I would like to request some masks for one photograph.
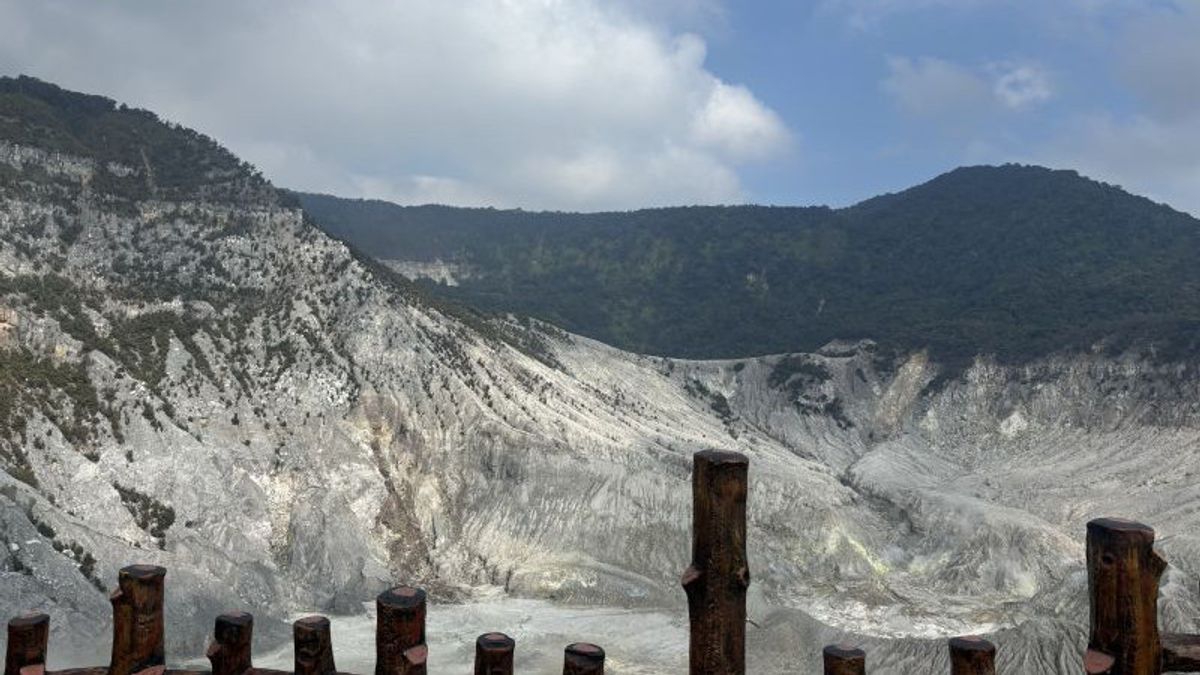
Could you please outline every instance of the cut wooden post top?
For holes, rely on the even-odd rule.
[[[224,624],[240,626],[252,625],[253,621],[253,617],[251,613],[240,611],[234,611],[221,614],[217,617],[217,621]]]
[[[580,642],[571,644],[566,647],[566,651],[571,653],[585,656],[589,658],[603,658],[605,654],[603,649],[597,645],[590,643],[584,643]]]
[[[424,590],[408,586],[399,586],[387,590],[381,593],[377,597],[377,602],[388,607],[399,608],[414,608],[425,604],[426,600],[426,594]]]
[[[309,630],[323,630],[329,628],[330,622],[327,617],[319,615],[311,615],[300,618],[294,622],[294,626]]]
[[[865,651],[860,648],[847,644],[834,644],[823,647],[823,654],[833,657],[847,659],[861,658],[865,657]]]
[[[604,650],[595,644],[587,643],[573,643],[564,649],[564,664],[563,671],[564,675],[602,675],[604,671],[605,654]]]
[[[498,650],[512,650],[515,646],[515,640],[504,633],[496,632],[490,632],[480,635],[477,639],[477,646],[483,649],[491,651]]]
[[[989,641],[979,636],[972,635],[968,636],[960,636],[949,639],[950,648],[956,651],[969,652],[995,652],[995,646]]]
[[[725,464],[748,465],[749,461],[748,457],[741,453],[730,451],[715,449],[708,449],[695,453],[694,459],[698,461],[702,460],[710,464]]]
[[[126,577],[142,581],[161,579],[165,577],[166,569],[160,566],[147,564],[135,564],[121,568],[119,572],[119,578]]]
[[[48,625],[50,618],[47,614],[38,612],[25,612],[10,619],[8,623],[10,628],[24,628],[43,625]]]
[[[823,647],[823,672],[827,675],[865,675],[865,653],[862,649],[846,644],[836,644]]]

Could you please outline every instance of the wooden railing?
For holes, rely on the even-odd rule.
[[[750,581],[746,552],[747,458],[741,454],[709,450],[694,455],[692,561],[680,580],[687,597],[690,623],[689,668],[690,675],[744,675],[745,667],[746,594]],[[1158,583],[1167,563],[1153,550],[1154,530],[1142,524],[1104,517],[1087,523],[1087,562],[1090,604],[1090,639],[1082,664],[1087,675],[1157,675],[1168,672],[1200,672],[1200,635],[1159,634],[1157,622]],[[294,670],[283,671],[254,668],[251,653],[253,616],[243,611],[218,615],[207,654],[212,671],[167,670],[164,649],[163,593],[166,570],[159,566],[133,565],[119,570],[118,588],[111,596],[113,611],[112,655],[109,666],[56,671],[51,675],[284,675],[333,675],[336,671],[328,618],[307,616],[293,623]],[[401,585],[381,593],[376,600],[376,675],[425,675],[428,657],[425,635],[426,595],[421,589]],[[46,614],[28,614],[9,620],[5,675],[45,675],[50,620]],[[994,675],[996,646],[978,636],[961,636],[948,640],[951,675]],[[476,640],[475,675],[512,675],[515,640],[501,632],[484,633]],[[853,645],[831,645],[812,658],[810,672],[828,675],[866,675],[869,656]],[[600,646],[576,642],[564,648],[563,675],[603,675],[605,652]]]

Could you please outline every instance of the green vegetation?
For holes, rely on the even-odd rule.
[[[92,184],[95,191],[132,200],[152,196],[163,199],[243,200],[257,198],[275,199],[274,191],[258,172],[205,135],[162,120],[149,111],[129,108],[103,97],[72,92],[25,75],[17,78],[0,77],[0,138],[21,145],[93,159],[100,168],[112,164],[132,171],[96,171]]]
[[[24,449],[28,436],[28,422],[31,411],[40,410],[55,425],[66,440],[86,454],[93,441],[101,406],[98,394],[81,363],[58,363],[23,349],[0,349],[0,463],[10,475],[34,487],[38,484]],[[35,447],[42,439],[33,439]]]
[[[123,504],[133,517],[139,527],[158,540],[159,548],[163,548],[166,531],[173,525],[176,516],[173,508],[159,501],[132,488],[114,485],[120,497]]]
[[[1152,345],[1160,358],[1181,358],[1200,350],[1200,222],[1189,216],[1067,171],[1008,165],[959,169],[901,193],[879,197],[848,208],[694,207],[591,214],[539,213],[433,206],[413,207],[304,194],[295,195],[323,229],[378,259],[454,262],[467,268],[458,287],[422,282],[430,292],[486,310],[525,313],[621,347],[646,353],[711,359],[814,350],[834,339],[874,339],[883,355],[894,350],[928,349],[943,363],[961,364],[983,352],[1005,361],[1022,361],[1058,351]]]

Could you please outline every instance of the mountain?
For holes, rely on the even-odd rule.
[[[286,644],[286,619],[299,611],[357,615],[377,591],[400,582],[424,585],[437,601],[430,617],[461,616],[461,625],[431,629],[434,669],[469,657],[470,643],[436,645],[446,632],[512,631],[526,672],[547,672],[566,642],[592,637],[566,617],[600,615],[612,673],[678,672],[687,655],[679,637],[684,602],[677,582],[689,552],[691,453],[714,445],[750,456],[751,673],[792,672],[828,642],[849,639],[869,648],[874,674],[946,672],[944,634],[985,632],[1000,645],[1000,666],[1014,672],[1077,672],[1087,618],[1082,536],[1085,521],[1106,514],[1141,519],[1157,527],[1172,570],[1161,593],[1164,629],[1194,630],[1200,538],[1200,371],[1195,364],[1147,357],[1141,352],[1058,354],[1015,365],[980,356],[955,378],[925,351],[893,352],[868,341],[827,343],[813,352],[697,362],[634,354],[526,318],[478,313],[434,298],[316,229],[303,209],[210,139],[109,101],[21,78],[0,80],[0,583],[0,612],[40,609],[52,615],[51,667],[106,662],[110,590],[120,566],[139,561],[167,566],[168,653],[172,664],[200,654],[218,611],[253,610],[257,647]],[[371,642],[335,631],[337,644]]]
[[[694,358],[726,358],[817,349],[832,339],[873,339],[883,348],[905,351],[928,349],[944,362],[967,363],[978,354],[990,354],[1004,362],[1021,363],[1060,351],[1102,347],[1118,352],[1135,343],[1172,357],[1196,353],[1200,318],[1200,220],[1067,171],[1008,165],[960,168],[904,192],[878,197],[844,209],[743,206],[671,208],[617,213],[538,213],[430,206],[412,207],[307,194],[296,195],[325,231],[423,283],[434,293],[491,309],[529,314],[614,345],[640,352]]]

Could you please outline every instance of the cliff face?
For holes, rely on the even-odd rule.
[[[829,345],[820,352],[733,361],[684,361],[632,355],[537,323],[491,318],[432,303],[383,269],[363,262],[312,227],[259,178],[231,169],[211,169],[198,184],[164,189],[151,151],[139,165],[4,140],[0,142],[0,504],[0,611],[36,608],[52,614],[57,659],[104,661],[108,636],[106,590],[120,566],[136,561],[167,566],[170,651],[198,654],[216,613],[229,608],[254,609],[266,638],[283,635],[276,621],[299,609],[351,614],[381,589],[401,581],[426,586],[440,599],[455,600],[483,586],[561,602],[680,609],[677,579],[688,554],[690,454],[703,447],[733,448],[751,456],[752,671],[777,672],[784,659],[850,632],[867,643],[877,672],[943,672],[942,633],[996,630],[1003,661],[1029,673],[1076,663],[1087,613],[1082,560],[1083,522],[1100,514],[1140,518],[1158,527],[1173,570],[1164,590],[1165,625],[1183,628],[1195,617],[1196,525],[1200,383],[1195,366],[1159,363],[1149,354],[1048,358],[1018,369],[980,360],[961,377],[947,378],[923,354],[884,356],[869,343]]]
[[[345,613],[398,579],[427,586],[446,598],[479,583],[501,585],[511,592],[590,602],[672,603],[687,547],[689,455],[698,447],[732,444],[754,453],[762,469],[761,511],[789,542],[817,518],[858,509],[863,531],[883,526],[825,466],[799,458],[787,445],[712,408],[712,401],[662,363],[634,357],[540,326],[439,309],[351,255],[265,192],[221,200],[158,200],[150,188],[100,191],[103,181],[147,181],[154,168],[100,166],[90,159],[5,144],[0,151],[9,170],[0,211],[9,390],[3,457],[6,608],[49,606],[56,622],[84,632],[97,622],[88,640],[104,645],[106,604],[100,589],[133,559],[167,566],[171,575],[170,614],[180,648],[198,650],[213,612],[238,605],[276,616],[298,606]]]

